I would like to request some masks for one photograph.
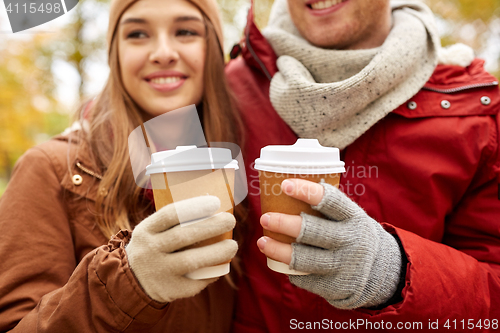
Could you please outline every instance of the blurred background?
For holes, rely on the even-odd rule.
[[[61,132],[72,123],[72,117],[80,102],[97,94],[102,88],[108,76],[105,42],[105,34],[107,29],[109,0],[81,0],[78,6],[69,13],[43,25],[15,34],[11,33],[4,2],[0,0],[0,83],[0,197],[4,191],[16,160],[29,148]],[[486,60],[486,69],[500,79],[500,0],[425,0],[436,15],[443,46],[459,42],[469,45],[475,50],[476,55]],[[223,15],[226,53],[240,40],[251,0],[218,0]],[[265,27],[273,0],[255,0],[255,14],[259,28]]]

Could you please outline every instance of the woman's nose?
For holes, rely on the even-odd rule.
[[[153,49],[150,55],[150,61],[156,63],[160,65],[167,65],[175,62],[179,59],[179,55],[173,43],[169,40],[167,36],[159,36],[156,40],[154,44]]]

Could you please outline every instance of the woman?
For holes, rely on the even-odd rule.
[[[135,183],[129,161],[127,143],[128,134],[146,120],[187,105],[196,104],[201,112],[207,142],[237,142],[239,132],[226,130],[240,128],[240,120],[234,111],[224,78],[224,64],[221,27],[215,0],[116,0],[111,3],[108,37],[110,76],[104,89],[88,111],[83,113],[80,122],[85,129],[58,137],[27,152],[18,162],[8,188],[0,201],[0,256],[0,331],[25,332],[108,332],[115,331],[138,332],[190,331],[223,332],[229,329],[233,301],[231,288],[225,279],[191,280],[182,276],[189,271],[234,258],[238,245],[232,240],[223,241],[200,250],[176,251],[185,246],[234,228],[234,217],[227,213],[210,218],[206,223],[220,228],[207,228],[204,234],[190,238],[177,224],[172,207],[168,206],[153,214],[151,201]],[[211,216],[219,203],[215,197],[206,196],[187,200],[175,208],[188,210],[197,217]],[[174,234],[178,235],[177,246],[166,251],[164,246],[172,244]],[[133,238],[129,231],[121,231],[106,245],[109,239],[120,230],[136,227]]]

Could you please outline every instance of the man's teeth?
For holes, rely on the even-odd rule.
[[[342,2],[344,0],[324,0],[326,1],[322,1],[311,4],[312,9],[316,10],[325,9],[333,6],[338,4]]]
[[[157,84],[168,84],[177,82],[181,80],[181,78],[177,76],[175,77],[163,77],[151,79],[151,82]]]

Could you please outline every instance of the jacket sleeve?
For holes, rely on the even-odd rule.
[[[402,318],[421,319],[425,324],[430,320],[439,320],[440,325],[449,324],[449,329],[470,330],[472,325],[483,324],[486,319],[492,329],[494,321],[500,329],[500,199],[498,195],[498,132],[496,128],[491,131],[488,156],[483,156],[472,180],[461,200],[446,217],[442,242],[438,243],[423,238],[411,232],[385,224],[385,229],[398,236],[402,243],[408,262],[406,272],[405,288],[402,293],[403,299],[402,303],[392,305],[379,312],[370,313],[390,316],[398,313]],[[480,330],[478,326],[474,326],[474,330]]]
[[[167,307],[152,300],[144,293],[129,268],[123,245],[113,242],[89,252],[78,264],[74,249],[73,238],[64,202],[64,192],[58,179],[56,169],[44,151],[34,147],[18,161],[7,189],[0,201],[0,331],[25,332],[142,332],[153,326],[164,315]]]

